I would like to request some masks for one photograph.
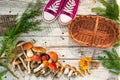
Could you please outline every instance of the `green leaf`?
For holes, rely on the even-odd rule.
[[[2,77],[0,77],[0,80],[2,80]]]

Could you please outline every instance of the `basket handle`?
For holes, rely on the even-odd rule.
[[[93,34],[92,43],[92,47],[94,44],[95,38],[98,27],[99,20],[99,16],[96,16],[96,22]]]

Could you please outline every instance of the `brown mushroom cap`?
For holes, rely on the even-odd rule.
[[[75,67],[71,67],[71,70],[76,71],[76,68]]]
[[[67,65],[66,63],[65,68],[71,68],[71,67],[68,63]]]
[[[23,43],[23,48],[24,50],[28,50],[32,48],[33,47],[33,43],[32,42],[28,42],[24,44]]]
[[[34,47],[31,49],[35,52],[45,53],[46,51],[46,49],[42,47],[38,46],[39,47]]]
[[[53,61],[56,62],[57,62],[58,58],[58,56],[56,52],[52,51],[48,52],[48,54]]]
[[[17,42],[16,45],[16,46],[20,46],[26,43],[24,42],[26,41],[21,40]]]

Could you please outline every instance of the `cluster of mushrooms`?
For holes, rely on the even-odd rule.
[[[79,74],[83,76],[85,75],[81,72],[81,70],[78,71],[74,66],[69,66],[71,65],[67,64],[64,66],[59,62],[58,61],[58,56],[56,52],[52,51],[46,53],[46,49],[40,46],[33,46],[35,45],[31,42],[19,41],[16,45],[13,51],[16,56],[15,58],[14,58],[10,61],[12,65],[15,70],[18,69],[24,78],[25,74],[24,72],[27,71],[28,74],[32,74],[31,73],[35,74],[36,77],[43,76],[43,77],[47,76],[52,73],[54,78],[58,78],[63,74],[67,75],[69,77],[74,77],[78,75]],[[81,66],[80,64],[79,66]]]

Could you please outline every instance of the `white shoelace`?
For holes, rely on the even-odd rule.
[[[61,0],[56,0],[48,9],[56,13],[57,13],[58,7],[59,7],[60,3]]]
[[[70,14],[72,14],[74,6],[76,5],[75,0],[69,0],[65,8],[64,7],[64,11]]]

